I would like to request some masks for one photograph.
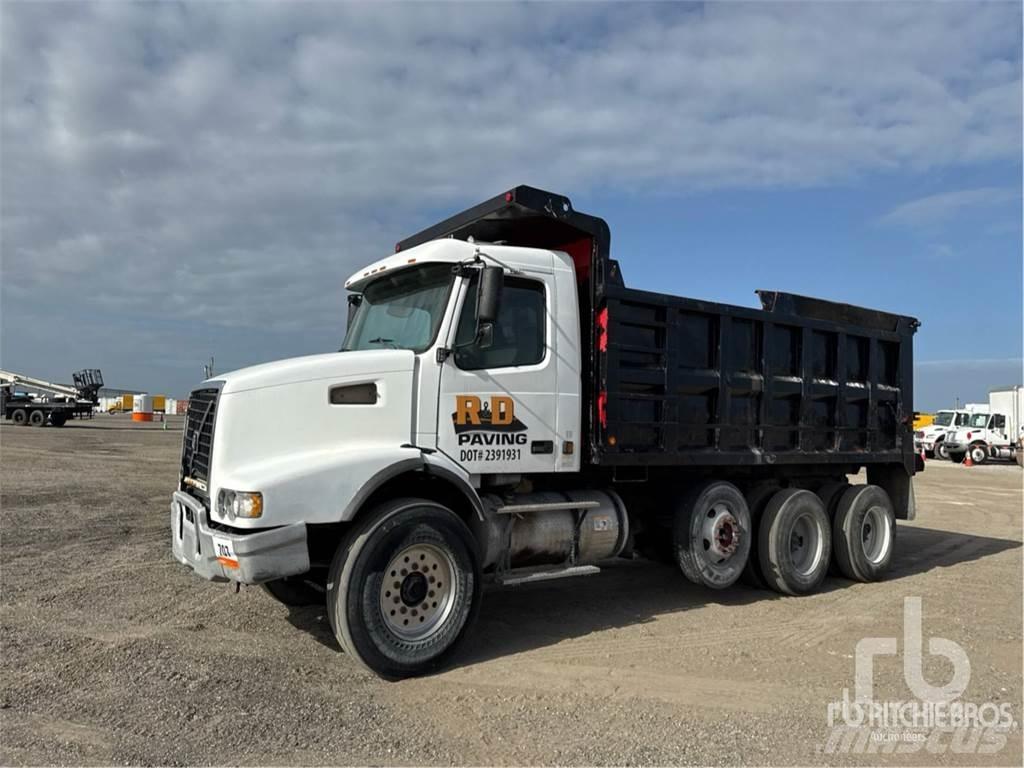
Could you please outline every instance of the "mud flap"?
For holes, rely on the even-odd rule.
[[[906,469],[903,465],[893,464],[885,465],[868,465],[867,470],[868,483],[880,486],[886,491],[892,502],[896,519],[914,520],[916,516],[916,505],[911,474]]]

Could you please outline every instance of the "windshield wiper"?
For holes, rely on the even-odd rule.
[[[377,344],[390,344],[395,349],[399,349],[398,345],[395,343],[394,339],[391,339],[379,337],[377,338],[368,340],[368,343]]]

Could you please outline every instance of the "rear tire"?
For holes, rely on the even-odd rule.
[[[41,427],[45,425],[47,418],[46,413],[40,410],[32,410],[29,414],[28,419],[30,426],[37,427]]]
[[[769,585],[764,576],[761,568],[757,544],[760,524],[766,505],[780,489],[774,485],[758,485],[749,490],[745,496],[752,521],[751,551],[741,578],[746,585],[759,589],[768,589]]]
[[[762,571],[770,587],[783,594],[800,595],[815,591],[826,575],[831,551],[831,532],[828,518],[820,498],[810,491],[798,489],[784,489],[775,494],[767,505],[759,530],[759,554]]]
[[[15,426],[26,426],[28,423],[28,412],[24,409],[17,409],[12,412],[11,420]]]
[[[301,576],[292,576],[274,580],[261,585],[262,590],[280,603],[290,607],[296,607],[316,605],[324,605],[326,597],[323,589],[318,589],[311,583]]]
[[[851,486],[839,500],[832,531],[834,560],[840,572],[850,580],[866,582],[879,580],[887,569],[893,553],[896,530],[894,510],[890,498],[883,488],[873,485]]]
[[[821,500],[833,532],[836,527],[836,511],[841,497],[850,486],[847,482],[834,481],[825,484],[819,488],[817,494]],[[842,575],[835,561],[835,548],[833,543],[833,548],[828,570],[828,575],[837,576]]]
[[[400,679],[432,672],[444,664],[466,636],[480,606],[481,580],[476,543],[466,524],[447,507],[425,499],[403,498],[384,503],[369,514],[340,545],[332,563],[327,584],[327,606],[330,623],[341,646],[365,668],[386,679]]]
[[[713,481],[699,485],[686,494],[676,514],[673,535],[675,559],[683,573],[690,581],[720,590],[732,585],[739,579],[747,562],[751,547],[752,531],[750,515],[745,498],[737,487],[727,482]]]

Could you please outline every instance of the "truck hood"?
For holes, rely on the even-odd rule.
[[[411,350],[380,349],[374,350],[339,352],[291,358],[245,368],[213,377],[210,383],[223,382],[223,394],[229,394],[327,379],[348,378],[355,376],[408,372],[414,370],[415,356]]]

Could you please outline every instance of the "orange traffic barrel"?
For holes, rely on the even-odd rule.
[[[151,422],[153,419],[153,398],[149,395],[139,395],[134,398],[133,404],[132,421]]]

